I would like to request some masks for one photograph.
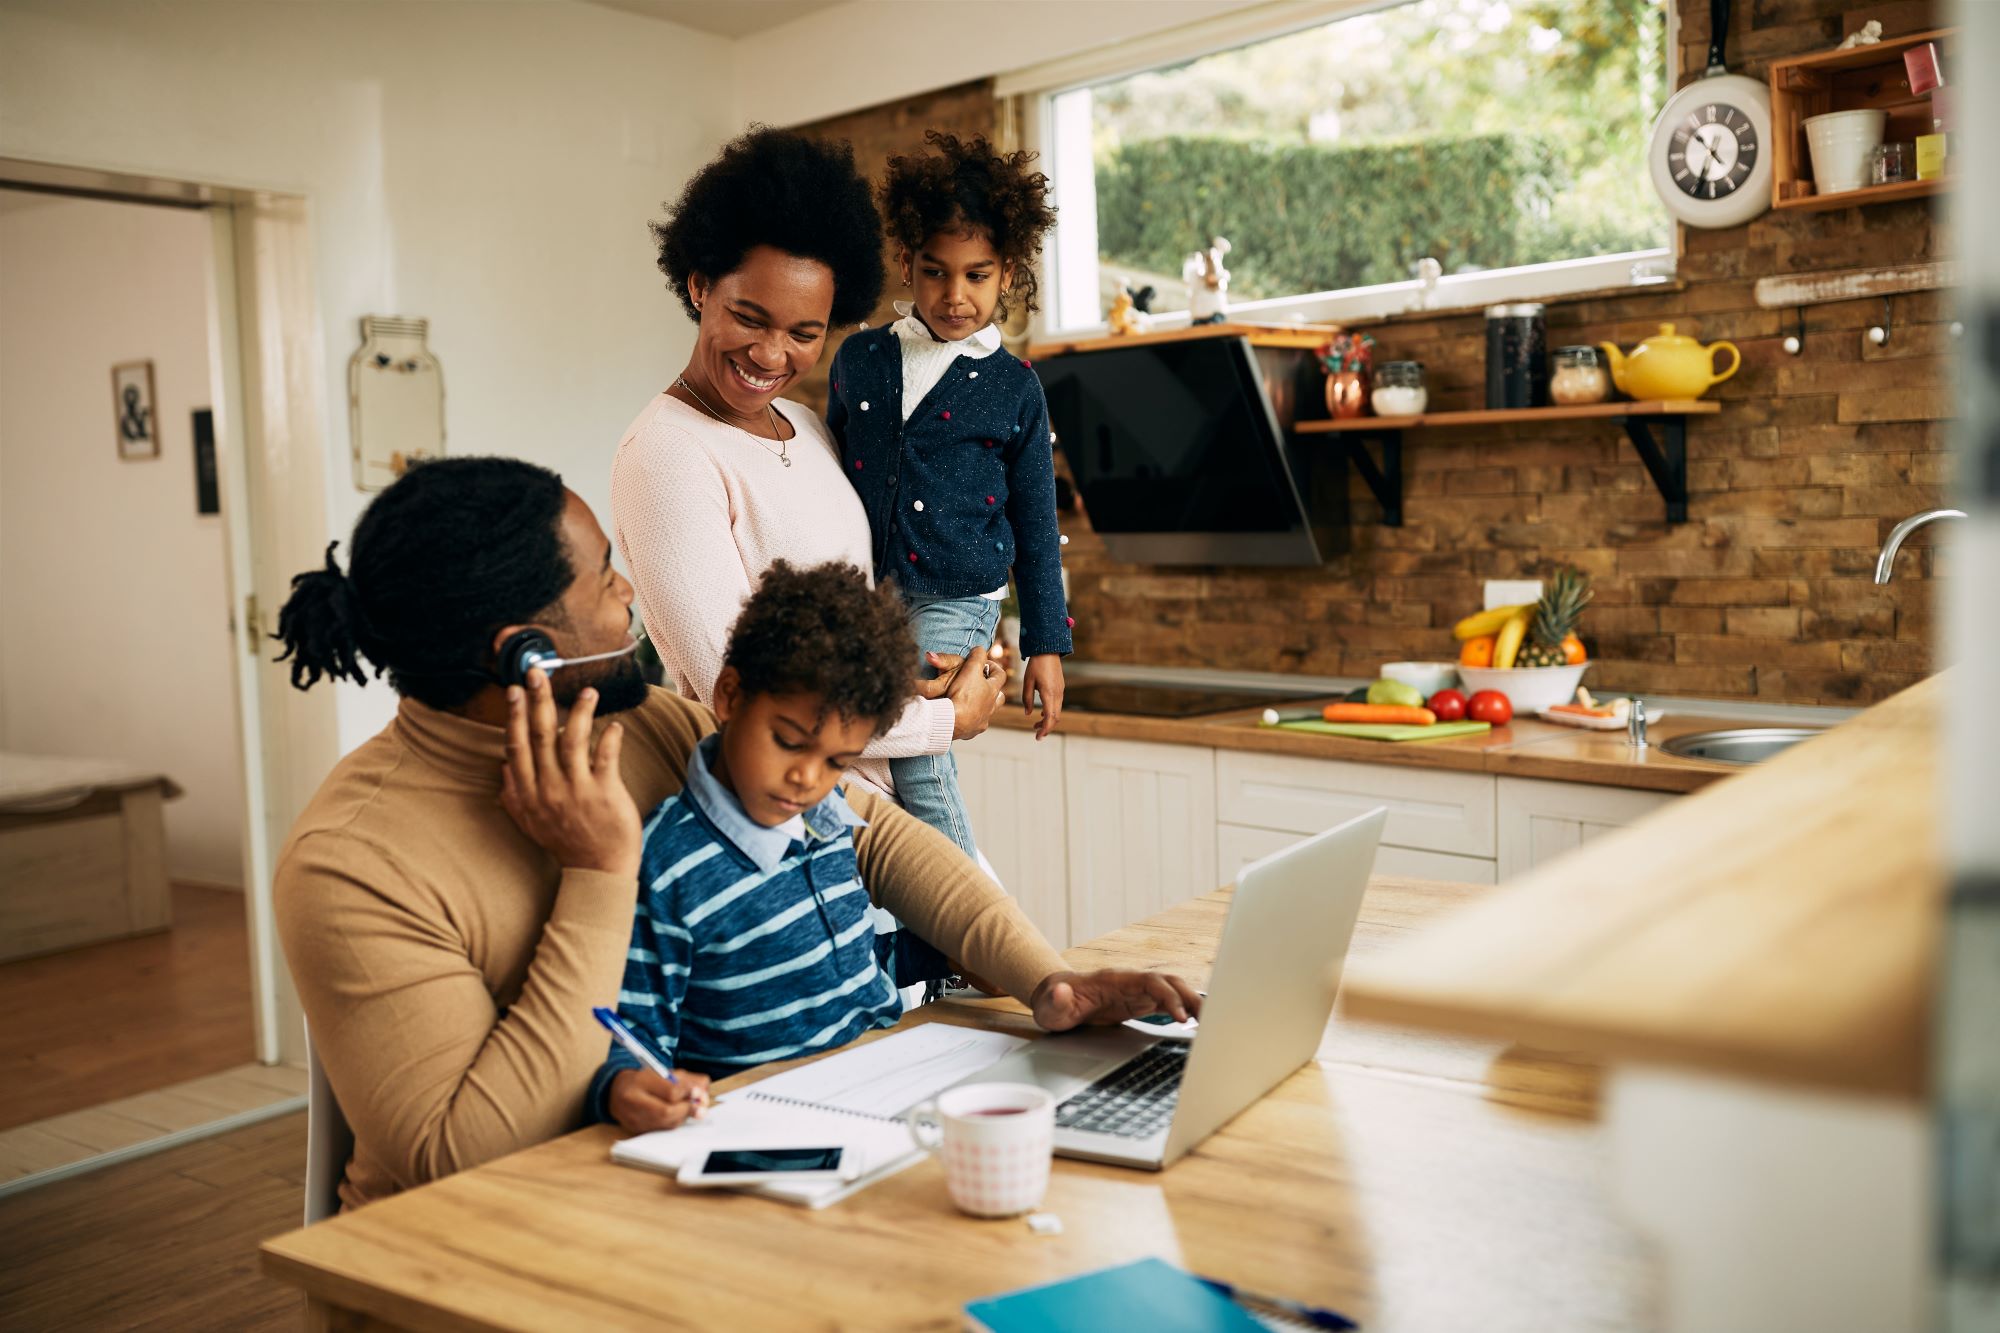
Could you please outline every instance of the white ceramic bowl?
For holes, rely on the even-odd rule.
[[[1453,686],[1458,681],[1459,669],[1456,663],[1444,662],[1397,662],[1384,665],[1380,671],[1381,678],[1409,684],[1420,691],[1427,699],[1440,690]]]
[[[1803,123],[1811,156],[1815,193],[1823,195],[1859,189],[1868,183],[1870,154],[1884,139],[1887,112],[1880,110],[1859,109],[1826,113],[1806,118]]]
[[[1538,668],[1515,668],[1509,669],[1458,667],[1458,673],[1468,694],[1484,690],[1497,690],[1507,696],[1517,717],[1531,716],[1540,709],[1573,701],[1577,688],[1590,663]]]

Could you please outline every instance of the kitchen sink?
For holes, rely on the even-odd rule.
[[[1687,758],[1743,765],[1759,763],[1822,733],[1826,728],[1798,727],[1749,727],[1685,734],[1666,740],[1662,746],[1668,753]]]

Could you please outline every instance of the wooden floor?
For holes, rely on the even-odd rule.
[[[0,966],[0,1130],[239,1067],[255,1058],[247,929],[242,894],[233,891],[177,884],[173,890],[175,926],[161,934],[97,945]]]
[[[296,1114],[0,1200],[0,1330],[297,1330],[302,1326],[303,1298],[295,1291],[260,1275],[257,1244],[300,1223],[307,1117]]]

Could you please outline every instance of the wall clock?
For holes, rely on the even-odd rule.
[[[1689,225],[1711,229],[1737,226],[1761,214],[1771,205],[1771,119],[1768,87],[1755,79],[1728,73],[1723,60],[1731,0],[1711,0],[1711,38],[1708,67],[1703,77],[1676,92],[1666,104],[1652,130],[1647,156],[1652,183],[1670,212]]]

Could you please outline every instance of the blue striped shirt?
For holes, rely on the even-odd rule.
[[[875,912],[858,874],[851,829],[862,824],[837,789],[800,818],[802,836],[754,823],[709,769],[720,735],[705,738],[690,757],[686,787],[655,809],[646,822],[634,928],[617,1008],[619,1015],[673,1065],[721,1077],[758,1065],[840,1047],[871,1028],[892,1026],[902,1014],[900,995],[878,956]],[[598,1119],[609,1119],[605,1099],[612,1077],[638,1063],[615,1043],[591,1085],[589,1104]]]

